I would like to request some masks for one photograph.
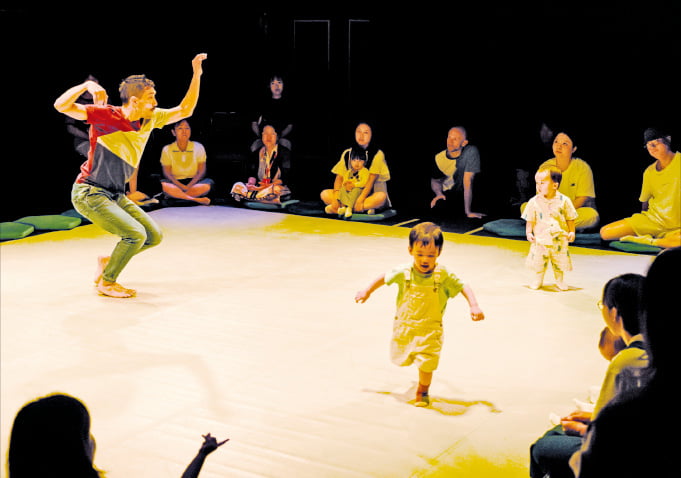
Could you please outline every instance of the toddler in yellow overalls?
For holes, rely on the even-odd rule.
[[[472,289],[460,281],[457,276],[437,264],[437,259],[441,252],[443,244],[443,235],[441,229],[432,222],[424,222],[412,227],[409,236],[409,252],[414,259],[413,264],[398,267],[378,277],[365,289],[358,292],[355,298],[356,302],[364,303],[376,289],[383,285],[398,284],[397,308],[393,328],[391,347],[391,359],[396,365],[405,366],[416,364],[419,370],[419,380],[414,405],[422,407],[430,405],[429,390],[434,370],[438,367],[443,340],[442,320],[448,300],[461,292],[469,303],[471,318],[476,321],[484,319],[484,315],[478,305]]]

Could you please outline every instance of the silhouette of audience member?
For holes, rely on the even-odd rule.
[[[251,128],[257,137],[251,146],[251,151],[254,152],[258,150],[263,146],[262,139],[262,128],[268,124],[273,126],[278,133],[280,145],[292,151],[292,144],[289,136],[293,129],[293,112],[288,97],[283,95],[284,87],[284,81],[282,76],[278,74],[271,75],[269,83],[270,94],[261,106],[258,118],[251,123]]]
[[[639,200],[642,204],[642,210],[628,218],[622,219],[603,226],[600,231],[601,239],[608,241],[619,240],[667,248],[681,246],[681,152],[672,150],[671,136],[649,127],[644,133],[644,145],[648,152],[656,161],[648,166],[643,174],[642,187]]]
[[[167,197],[195,202],[204,205],[210,204],[210,199],[206,196],[211,190],[214,183],[211,179],[206,177],[206,150],[200,142],[190,140],[191,136],[191,126],[186,118],[172,125],[171,131],[176,141],[163,147],[160,160],[164,177],[161,181],[163,191]]]
[[[285,184],[285,165],[290,165],[290,150],[278,144],[278,135],[273,125],[265,125],[262,130],[262,146],[257,153],[256,160],[251,162],[248,183],[238,182],[234,184],[230,192],[236,201],[246,200],[276,204],[280,204],[282,199],[289,197],[291,192]]]
[[[42,477],[65,478],[103,478],[105,474],[94,465],[95,441],[91,433],[91,417],[85,405],[77,398],[64,394],[51,394],[28,403],[21,408],[15,417],[10,436],[7,466],[8,478],[33,478]],[[229,439],[219,442],[208,433],[196,456],[183,473],[182,478],[194,478],[198,477],[206,457]]]
[[[640,376],[632,374],[634,382],[623,380],[618,394],[601,411],[590,425],[583,441],[581,449],[572,456],[570,464],[576,478],[616,477],[621,478],[660,477],[681,477],[681,462],[678,456],[681,440],[676,432],[681,424],[681,419],[676,411],[678,404],[678,376],[681,369],[681,356],[678,351],[678,341],[681,334],[681,322],[675,318],[678,304],[678,274],[681,269],[681,247],[665,249],[656,257],[649,268],[643,283],[640,314],[645,345],[649,360],[649,365]]]
[[[468,142],[466,129],[461,126],[454,126],[448,132],[446,143],[446,149],[436,155],[433,164],[431,175],[431,188],[435,196],[431,201],[430,207],[434,208],[438,201],[447,199],[444,192],[452,189],[457,193],[463,195],[464,214],[470,218],[483,218],[485,214],[472,211],[474,176],[481,171],[479,149]]]
[[[606,359],[613,352],[593,411],[577,410],[562,418],[561,423],[549,431],[530,447],[530,477],[535,478],[542,478],[548,475],[552,478],[572,478],[572,472],[569,465],[570,458],[581,446],[583,437],[589,424],[615,395],[620,374],[629,367],[641,368],[646,367],[648,362],[640,330],[639,307],[644,278],[641,274],[626,273],[610,279],[604,287],[602,299],[598,304],[610,335],[602,333],[599,348]],[[617,352],[618,347],[616,339],[621,339],[626,346]],[[603,343],[608,337],[612,338],[609,345]]]
[[[340,159],[331,170],[335,177],[333,189],[324,189],[319,196],[326,206],[325,210],[326,214],[337,214],[340,206],[339,195],[346,176],[351,167],[351,151],[362,153],[365,157],[365,167],[369,169],[369,179],[355,202],[354,212],[361,212],[365,211],[369,214],[375,214],[376,209],[386,206],[390,207],[391,203],[387,192],[387,183],[390,179],[390,174],[383,151],[374,145],[372,128],[368,123],[362,122],[356,126],[354,144],[343,152]]]

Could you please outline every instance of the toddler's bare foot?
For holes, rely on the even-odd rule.
[[[94,281],[95,286],[97,286],[101,280],[103,272],[109,261],[111,257],[107,256],[99,256],[97,260],[97,266],[96,273]]]
[[[97,289],[100,294],[111,297],[116,298],[128,298],[136,296],[136,291],[132,289],[128,289],[122,286],[116,282],[109,282],[102,280],[97,284]]]

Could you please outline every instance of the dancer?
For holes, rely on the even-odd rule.
[[[355,297],[356,302],[364,303],[376,289],[383,285],[398,284],[397,309],[391,345],[391,357],[394,364],[401,366],[407,366],[415,363],[419,370],[419,379],[414,406],[425,407],[430,404],[429,391],[433,373],[438,367],[443,340],[442,320],[448,300],[461,292],[468,302],[472,320],[477,321],[485,319],[470,286],[466,285],[455,275],[436,263],[443,245],[443,235],[440,227],[431,222],[424,222],[412,227],[409,236],[409,252],[414,260],[413,264],[401,265],[375,279],[367,288],[358,292]]]
[[[117,282],[118,276],[134,255],[160,243],[162,236],[161,230],[151,217],[125,195],[125,186],[140,161],[145,146],[153,128],[161,128],[165,125],[191,116],[198,101],[203,62],[208,56],[202,52],[192,59],[193,74],[187,93],[179,105],[171,109],[157,108],[155,84],[143,75],[131,75],[121,83],[119,89],[122,106],[118,107],[106,104],[108,97],[106,91],[97,83],[88,80],[67,90],[55,101],[54,106],[58,111],[78,120],[83,120],[90,124],[90,150],[72,189],[72,202],[77,211],[92,222],[109,232],[121,237],[110,257],[99,257],[95,285],[100,294],[111,297],[126,298],[136,295],[136,291],[122,286]],[[83,105],[76,102],[79,96],[88,91],[94,98],[94,105]]]
[[[575,241],[575,221],[577,214],[571,200],[558,191],[562,176],[561,170],[554,166],[541,166],[535,175],[537,195],[531,198],[523,212],[522,217],[526,222],[526,231],[527,239],[531,244],[529,253],[526,260],[526,265],[535,275],[530,284],[530,288],[535,289],[542,287],[545,273],[550,262],[552,266],[557,287],[564,292],[569,288],[564,281],[564,271],[572,271],[572,265],[567,243]]]

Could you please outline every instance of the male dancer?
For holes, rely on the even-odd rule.
[[[151,217],[125,196],[125,186],[140,161],[145,146],[152,130],[191,116],[198,101],[203,60],[208,56],[203,53],[195,56],[192,62],[193,74],[187,93],[179,105],[170,109],[157,108],[155,84],[143,75],[131,75],[121,83],[119,89],[122,106],[118,107],[107,104],[108,94],[98,83],[88,81],[67,90],[55,101],[54,106],[58,111],[78,120],[85,121],[90,124],[90,147],[87,160],[83,164],[72,190],[72,202],[77,211],[92,222],[107,231],[122,237],[109,257],[99,257],[95,284],[99,293],[109,297],[124,298],[135,296],[136,290],[125,288],[117,283],[118,276],[133,256],[142,251],[160,243],[162,236],[161,230]],[[84,105],[76,102],[79,96],[88,91],[94,98],[94,105]]]

